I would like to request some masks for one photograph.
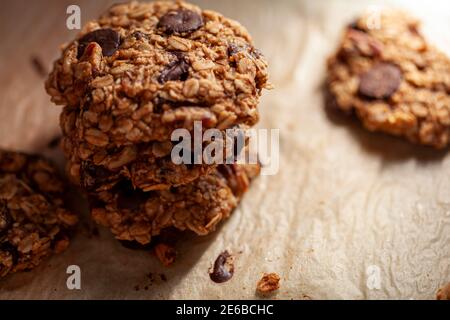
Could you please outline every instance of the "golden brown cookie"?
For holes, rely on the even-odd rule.
[[[35,267],[45,258],[54,253],[61,253],[69,244],[69,238],[70,232],[78,220],[77,216],[66,209],[63,198],[65,187],[54,166],[45,159],[39,156],[0,150],[0,277],[19,271],[29,270]]]
[[[61,58],[55,62],[53,70],[46,84],[47,91],[54,102],[75,110],[76,121],[74,127],[78,137],[88,144],[101,147],[113,147],[152,141],[169,141],[174,128],[192,129],[194,120],[202,121],[205,128],[226,129],[239,124],[254,125],[258,119],[257,107],[261,91],[268,86],[267,63],[259,51],[254,48],[249,34],[240,24],[213,11],[205,10],[182,1],[157,1],[146,3],[134,2],[112,6],[99,19],[89,22],[78,37],[64,48]]]
[[[373,22],[372,15],[364,15],[346,28],[337,52],[328,60],[328,74],[327,85],[333,106],[343,111],[356,114],[366,128],[372,131],[379,131],[404,137],[413,142],[438,148],[444,148],[449,144],[450,124],[450,59],[427,42],[420,31],[419,21],[401,12],[388,10],[380,13],[379,24]]]
[[[218,223],[228,218],[249,186],[250,180],[259,175],[259,165],[221,165],[210,174],[203,176],[191,183],[165,190],[146,192],[133,188],[130,181],[123,180],[110,190],[91,195],[91,212],[94,220],[100,224],[110,228],[118,240],[135,241],[141,244],[148,244],[154,236],[159,235],[164,229],[175,228],[181,231],[190,230],[199,235],[205,235],[215,230]]]

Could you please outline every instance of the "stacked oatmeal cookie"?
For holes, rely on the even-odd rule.
[[[65,106],[61,115],[62,141],[63,150],[68,160],[68,173],[71,179],[85,190],[90,200],[92,217],[99,223],[109,227],[118,239],[147,244],[164,229],[172,227],[182,230],[191,230],[201,235],[211,232],[220,221],[229,216],[248,187],[249,181],[259,173],[259,167],[255,165],[175,164],[170,157],[174,144],[171,139],[172,131],[182,128],[192,132],[196,121],[201,123],[203,130],[214,128],[222,130],[239,127],[248,128],[258,121],[258,104],[261,91],[268,86],[267,64],[260,52],[253,47],[250,36],[240,24],[212,11],[203,10],[185,2],[157,1],[148,3],[132,2],[113,6],[98,19],[87,24],[78,38],[64,48],[61,58],[57,60],[46,84],[46,88],[54,103]]]

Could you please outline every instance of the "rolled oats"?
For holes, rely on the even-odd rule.
[[[269,88],[266,59],[254,48],[249,34],[240,24],[212,11],[203,11],[198,7],[183,1],[157,1],[146,3],[134,1],[112,7],[96,20],[89,22],[76,39],[64,47],[61,57],[56,61],[46,83],[47,92],[55,103],[64,106],[60,119],[63,135],[61,145],[68,160],[67,171],[72,181],[84,189],[91,200],[92,215],[97,222],[110,228],[118,239],[146,244],[163,230],[172,227],[181,230],[191,230],[202,236],[211,232],[218,223],[229,216],[249,184],[249,179],[259,173],[259,167],[228,165],[219,167],[215,164],[175,164],[170,157],[173,144],[170,140],[174,129],[182,128],[193,131],[195,121],[201,121],[204,130],[215,128],[222,130],[237,127],[245,128],[255,124],[259,118],[257,107],[263,89]]]
[[[38,156],[0,150],[0,278],[12,273],[32,269],[53,253],[59,253],[68,247],[70,231],[77,223],[78,219],[76,215],[64,208],[63,198],[65,187],[62,181],[58,176],[57,171],[48,161]]]
[[[186,118],[196,113],[195,108],[201,108],[211,112],[217,104],[226,105],[229,112],[235,115],[235,121],[230,126],[242,123],[253,126],[258,120],[256,109],[262,89],[268,87],[267,64],[262,55],[256,54],[250,36],[242,26],[212,11],[202,11],[197,7],[181,1],[156,1],[149,3],[130,2],[119,9],[112,7],[96,21],[87,24],[78,38],[64,48],[62,56],[55,64],[46,84],[47,90],[54,102],[76,110],[79,120],[76,124],[78,130],[99,129],[99,125],[82,121],[84,113],[99,109],[99,117],[111,115],[119,108],[121,116],[136,121],[134,104],[158,106],[147,110],[149,116],[141,119],[149,128],[160,128],[143,132],[137,137],[138,141],[129,141],[128,128],[123,131],[114,131],[119,125],[120,117],[112,117],[113,125],[105,132],[110,138],[109,145],[117,145],[155,140],[168,140],[172,130],[184,125],[177,122],[166,122],[158,110],[166,108],[173,111],[186,104]],[[184,24],[179,24],[178,17],[185,17]],[[229,81],[238,75],[240,76],[234,83]],[[236,54],[232,47],[240,47]],[[123,19],[129,23],[116,23]]]
[[[136,241],[142,244],[150,243],[152,237],[159,235],[162,230],[174,227],[179,230],[190,230],[200,235],[206,235],[214,230],[219,222],[229,217],[233,210],[248,187],[248,182],[259,174],[259,166],[233,165],[222,165],[210,174],[198,178],[191,183],[172,188],[168,190],[158,190],[147,192],[135,188],[125,180],[117,184],[110,190],[91,194],[91,212],[95,221],[110,228],[118,240]]]

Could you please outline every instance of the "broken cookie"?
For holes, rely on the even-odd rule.
[[[280,283],[280,278],[278,274],[274,273],[264,273],[263,277],[258,281],[257,286],[257,292],[264,295],[267,294],[271,293],[279,289],[280,286],[279,281]]]

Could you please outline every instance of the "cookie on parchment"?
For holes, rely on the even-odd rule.
[[[91,214],[96,222],[111,229],[118,240],[135,241],[144,245],[150,243],[152,237],[159,235],[165,229],[175,228],[182,231],[189,230],[199,235],[206,235],[213,231],[219,223],[229,217],[248,188],[252,179],[259,175],[260,165],[220,165],[210,174],[201,177],[191,183],[165,190],[160,190],[148,192],[133,188],[132,184],[125,179],[107,191],[90,194]]]
[[[372,131],[379,131],[407,138],[410,142],[441,148],[448,146],[450,133],[450,60],[446,55],[428,43],[420,31],[418,21],[402,12],[391,10],[381,11],[374,24],[373,14],[364,15],[346,28],[337,52],[328,61],[327,89],[333,106],[343,111],[356,114],[366,128]]]
[[[226,129],[240,124],[254,125],[259,117],[257,108],[262,90],[268,86],[267,62],[261,53],[254,47],[250,36],[245,28],[238,23],[219,14],[182,1],[133,2],[115,5],[98,19],[88,23],[78,37],[64,48],[61,58],[56,61],[46,84],[46,88],[53,101],[75,111],[76,119],[74,129],[80,139],[93,146],[110,147],[149,142],[170,140],[171,132],[177,128],[192,129],[193,121],[201,121],[205,129],[210,128]]]

